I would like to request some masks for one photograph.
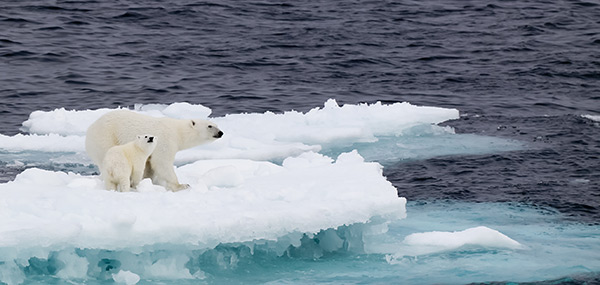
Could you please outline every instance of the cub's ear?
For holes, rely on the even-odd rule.
[[[190,120],[190,126],[193,127],[197,124],[196,123],[194,120]]]

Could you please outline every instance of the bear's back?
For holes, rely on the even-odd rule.
[[[169,118],[158,118],[137,113],[127,110],[116,110],[105,115],[97,121],[107,130],[104,130],[114,136],[115,142],[117,144],[123,144],[135,140],[137,135],[150,133],[159,138],[166,138],[176,136],[176,130],[178,127],[178,120]]]

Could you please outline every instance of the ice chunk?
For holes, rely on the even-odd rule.
[[[32,151],[59,152],[71,152],[84,151],[85,137],[76,135],[65,135],[53,134],[39,135],[35,134],[27,135],[19,134],[12,136],[7,136],[0,134],[0,148],[14,152],[27,150]]]
[[[65,135],[80,135],[84,134],[88,127],[101,116],[113,110],[104,108],[102,109],[81,111],[73,110],[67,110],[64,108],[60,108],[49,112],[43,111],[35,111],[30,114],[29,119],[22,123],[22,130],[34,134],[52,134],[50,133]]]
[[[408,245],[415,246],[438,247],[436,248],[451,249],[458,248],[465,245],[476,245],[486,247],[494,247],[515,249],[521,247],[521,244],[511,239],[505,235],[497,231],[484,226],[480,226],[456,232],[437,232],[415,233],[408,236],[404,239],[404,243]]]
[[[319,240],[319,244],[322,249],[326,251],[333,252],[338,250],[343,247],[344,243],[344,240],[340,238],[336,231],[332,229],[328,229],[326,230],[321,232],[316,236]]]
[[[129,271],[120,270],[118,273],[112,275],[113,279],[116,283],[121,283],[129,285],[136,284],[140,281],[140,276],[136,274]]]
[[[224,129],[244,137],[274,138],[278,141],[291,142],[301,142],[307,144],[350,143],[359,141],[364,142],[371,142],[376,141],[376,136],[383,135],[400,135],[404,129],[423,124],[436,124],[448,120],[458,118],[458,110],[429,107],[414,106],[408,103],[383,104],[379,103],[339,106],[335,100],[329,99],[323,108],[315,108],[304,114],[296,111],[291,111],[280,114],[267,112],[263,114],[242,114],[228,115],[223,118],[215,118],[216,122]]]
[[[9,260],[0,262],[0,282],[3,282],[9,285],[20,284],[24,282],[26,278],[24,273],[16,262],[11,260]]]
[[[191,104],[186,102],[177,102],[169,105],[159,104],[137,104],[134,106],[134,110],[153,116],[160,117],[164,116],[169,117],[181,119],[188,118],[192,118],[205,119],[209,117],[212,111],[211,109],[202,105]]]
[[[496,230],[483,226],[478,226],[461,231],[447,232],[436,231],[419,233],[414,233],[406,236],[402,243],[400,251],[394,255],[394,259],[404,256],[413,256],[424,255],[457,249],[466,246],[475,246],[489,248],[520,249],[525,248],[521,244]]]
[[[582,117],[584,117],[588,119],[596,122],[600,122],[600,115],[594,115],[588,114],[586,115],[582,115]]]
[[[85,279],[87,276],[87,272],[89,264],[86,258],[78,255],[72,251],[62,251],[58,253],[56,258],[62,263],[62,267],[60,269],[56,274],[57,277],[64,279]]]
[[[200,105],[193,105],[186,102],[180,102],[178,103],[174,103],[166,107],[162,112],[164,114],[169,117],[182,119],[185,118],[198,118],[205,119],[209,117],[212,111],[210,108]]]
[[[146,268],[144,275],[147,277],[163,279],[194,279],[195,277],[191,275],[189,270],[185,266],[188,261],[189,261],[189,257],[183,254],[179,254],[177,255],[171,256],[154,261],[151,265]]]

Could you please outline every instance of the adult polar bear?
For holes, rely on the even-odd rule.
[[[144,173],[144,178],[151,178],[154,184],[165,186],[168,190],[177,191],[190,187],[186,184],[180,184],[174,171],[173,165],[176,153],[181,150],[197,146],[204,143],[210,142],[222,137],[223,133],[215,124],[205,120],[189,119],[157,118],[140,114],[127,110],[116,110],[102,116],[89,127],[86,134],[86,151],[95,164],[101,169],[103,169],[102,163],[105,155],[109,148],[135,140],[137,135],[150,133],[157,138],[157,144],[154,151],[147,161]]]

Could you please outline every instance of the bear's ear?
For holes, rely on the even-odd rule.
[[[191,126],[192,127],[194,127],[196,124],[197,123],[193,120],[190,120]]]

